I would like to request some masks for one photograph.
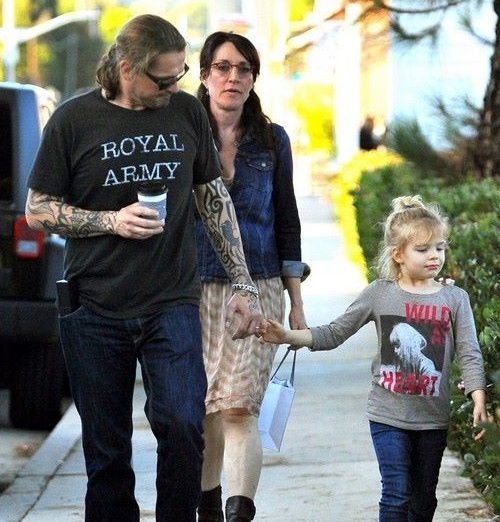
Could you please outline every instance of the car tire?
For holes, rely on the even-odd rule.
[[[18,347],[12,357],[13,369],[12,379],[10,385],[10,396],[9,411],[10,421],[14,428],[33,430],[52,430],[59,421],[62,415],[62,404],[65,370],[63,355],[59,344],[48,344],[46,345],[34,345]]]

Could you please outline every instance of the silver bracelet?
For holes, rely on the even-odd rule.
[[[257,288],[255,286],[246,284],[238,283],[234,283],[233,282],[232,287],[233,292],[240,291],[246,291],[256,296],[257,297],[259,297],[259,293]]]

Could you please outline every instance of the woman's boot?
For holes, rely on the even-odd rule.
[[[226,522],[249,522],[253,520],[256,512],[255,506],[253,500],[244,496],[232,496],[227,499],[225,508],[226,518]]]
[[[222,491],[220,485],[213,489],[206,491],[202,491],[201,498],[197,509],[198,515],[198,522],[224,522],[224,517],[222,507]]]

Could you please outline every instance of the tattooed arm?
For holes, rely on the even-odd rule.
[[[164,221],[157,219],[156,211],[140,206],[138,202],[123,208],[118,211],[96,211],[86,210],[64,203],[60,197],[53,196],[29,189],[26,205],[26,216],[28,224],[33,230],[43,230],[70,238],[83,238],[111,234],[133,239],[146,239],[163,231]]]
[[[211,242],[232,283],[237,283],[254,287],[251,277],[248,271],[233,203],[221,179],[221,177],[207,184],[195,185],[194,190],[197,205],[201,218]],[[231,327],[237,313],[240,317],[240,324],[233,335],[233,339],[243,338],[254,334],[262,319],[262,315],[257,295],[245,290],[237,290],[229,302],[226,309],[226,327]]]
[[[214,182],[195,186],[195,193],[197,206],[209,238],[232,282],[254,285],[248,271],[241,241],[239,228],[232,201],[221,179],[217,178]]]

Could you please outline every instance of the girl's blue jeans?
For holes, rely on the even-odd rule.
[[[204,445],[202,427],[205,411],[206,378],[203,364],[199,310],[194,305],[179,305],[150,316],[132,319],[111,319],[96,314],[83,307],[69,315],[60,318],[61,336],[73,397],[82,421],[82,441],[88,479],[85,503],[85,522],[138,522],[140,518],[138,505],[134,495],[135,475],[132,466],[132,413],[137,364],[139,360],[146,396],[145,413],[157,441],[156,518],[157,522],[195,522],[197,505],[201,491],[201,470]]]
[[[370,430],[381,476],[382,492],[379,504],[379,522],[431,522],[437,506],[436,491],[441,463],[447,440],[447,430],[406,430],[371,421]]]

